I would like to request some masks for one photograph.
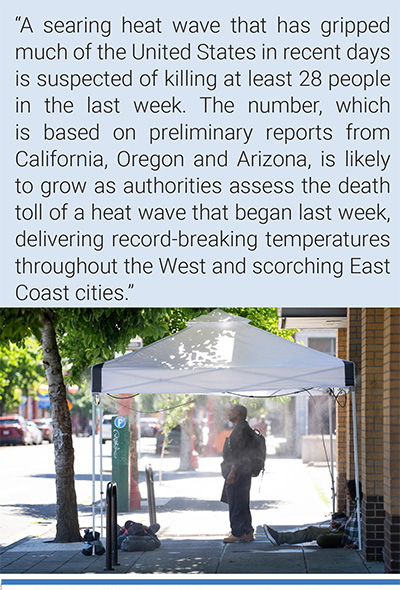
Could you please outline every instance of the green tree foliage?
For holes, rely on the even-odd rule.
[[[57,504],[57,523],[56,542],[72,542],[81,540],[79,528],[74,479],[74,452],[72,442],[72,432],[71,419],[67,404],[67,394],[62,370],[61,357],[71,363],[70,382],[78,381],[83,370],[93,364],[113,358],[117,352],[124,351],[130,339],[138,333],[149,342],[157,339],[163,335],[167,329],[167,322],[164,309],[20,309],[3,309],[0,319],[0,343],[7,345],[11,342],[21,345],[28,336],[33,335],[41,342],[44,366],[49,387],[49,393],[54,431],[54,444]]]
[[[33,335],[40,341],[41,337],[40,326],[41,324],[39,319],[40,315],[40,310],[36,309],[23,309],[13,308],[11,309],[2,309],[0,316],[0,342],[4,343],[12,342],[21,345],[23,345],[26,338]]]
[[[293,335],[297,330],[279,329],[278,324],[277,308],[224,308],[224,311],[246,318],[250,320],[250,324],[256,327],[278,335],[288,340],[294,341]]]
[[[166,335],[175,333],[185,328],[186,328],[186,323],[198,316],[211,312],[214,308],[172,308],[167,311],[166,316],[167,324],[166,329],[167,327]]]
[[[145,345],[162,338],[168,331],[168,326],[165,309],[161,308],[155,309],[122,309],[82,308],[78,309],[60,309],[55,313],[56,327],[60,354],[72,364],[68,378],[70,382],[77,382],[84,370],[95,364],[114,358],[116,353],[124,352],[131,338],[139,334],[142,338]]]
[[[9,413],[21,402],[21,395],[26,395],[35,394],[39,384],[45,382],[45,374],[40,347],[36,339],[31,337],[26,339],[23,346],[19,346],[14,343],[4,342],[0,343],[0,414]]]

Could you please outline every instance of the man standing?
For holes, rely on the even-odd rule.
[[[220,467],[225,481],[221,501],[228,503],[231,528],[231,534],[222,540],[225,544],[240,541],[250,542],[254,540],[252,522],[250,510],[251,464],[250,454],[251,436],[251,428],[246,420],[247,410],[245,406],[237,404],[232,406],[228,414],[229,421],[234,424],[234,428],[225,442],[223,450],[223,462]]]

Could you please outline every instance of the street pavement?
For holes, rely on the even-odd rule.
[[[144,480],[144,466],[151,463],[154,472],[157,521],[161,527],[158,534],[162,546],[153,552],[118,552],[118,564],[110,574],[230,574],[234,575],[283,574],[369,575],[383,573],[383,564],[364,562],[360,552],[353,550],[319,548],[316,542],[293,546],[272,546],[264,534],[262,526],[265,522],[280,530],[289,530],[299,526],[328,520],[331,511],[329,470],[325,467],[307,466],[299,460],[268,455],[265,476],[253,479],[251,498],[253,524],[256,533],[255,542],[225,545],[221,539],[229,533],[228,507],[220,501],[222,482],[220,471],[221,457],[199,458],[199,468],[194,472],[179,472],[179,458],[165,457],[162,461],[152,453],[143,453],[140,463],[140,475],[141,508],[128,514],[119,514],[118,522],[121,526],[128,519],[149,524],[146,486]],[[55,525],[54,520],[40,537],[25,539],[4,548],[1,555],[1,569],[3,578],[17,574],[105,574],[105,556],[84,556],[81,551],[84,543],[56,544],[51,542],[54,537]],[[90,506],[81,506],[79,521],[82,529],[91,524]],[[103,464],[106,481],[110,478],[110,449],[107,442]],[[96,518],[96,529],[101,530],[101,520],[99,514]]]

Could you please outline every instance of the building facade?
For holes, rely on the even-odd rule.
[[[354,362],[356,373],[356,414],[359,473],[363,491],[362,507],[362,552],[367,561],[384,561],[385,573],[398,573],[400,569],[400,308],[395,308],[288,308],[279,310],[281,328],[335,328],[337,333],[336,342],[336,356]],[[351,395],[339,396],[336,410],[337,424],[336,433],[337,455],[337,509],[342,508],[346,504],[345,481],[355,477],[353,430],[353,413]]]
[[[353,361],[356,367],[356,405],[360,478],[364,494],[362,504],[362,532],[363,554],[368,561],[384,561],[387,574],[400,572],[400,310],[396,308],[350,308],[347,313],[347,328],[338,330],[337,347],[337,356]],[[337,408],[337,475],[338,505],[344,505],[343,486],[346,479],[354,478],[354,459],[352,414],[351,399],[345,405]]]

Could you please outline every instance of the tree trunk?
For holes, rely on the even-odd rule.
[[[59,354],[53,322],[53,313],[45,310],[41,315],[40,320],[42,324],[41,331],[42,336],[41,343],[43,351],[43,361],[49,388],[49,393],[53,426],[53,436],[55,461],[57,512],[57,525],[55,542],[63,543],[72,542],[77,542],[82,540],[79,529],[78,514],[74,480],[74,451],[72,443],[72,431],[70,414],[67,404],[66,390],[63,378],[61,360]]]
[[[294,455],[294,451],[296,435],[296,423],[295,418],[296,414],[295,409],[295,400],[293,396],[284,406],[285,432],[285,437],[287,441],[285,446],[287,455],[292,456]]]
[[[179,470],[184,471],[189,471],[194,470],[192,465],[191,456],[191,432],[190,413],[187,413],[181,423],[181,440],[180,459],[180,463]]]

